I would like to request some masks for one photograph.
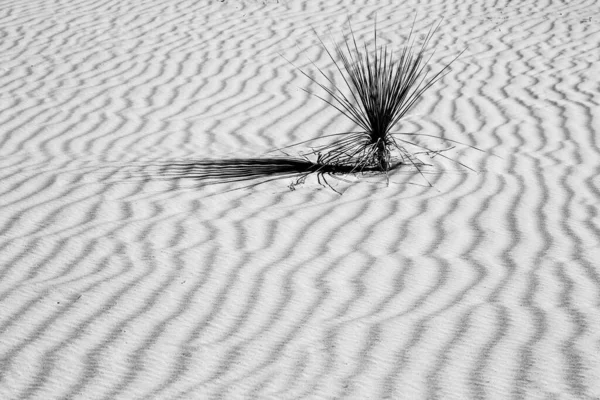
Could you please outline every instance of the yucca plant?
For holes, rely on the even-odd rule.
[[[359,127],[353,131],[330,134],[273,150],[282,151],[286,157],[171,162],[164,165],[161,174],[174,179],[192,178],[206,184],[257,180],[264,179],[248,187],[287,177],[297,178],[290,186],[291,189],[304,182],[309,175],[316,174],[319,183],[336,191],[326,179],[326,174],[344,180],[338,175],[369,172],[385,173],[404,164],[412,164],[423,175],[420,168],[423,164],[415,157],[422,152],[433,156],[438,155],[470,169],[465,165],[442,154],[446,149],[434,150],[415,141],[416,137],[436,138],[451,143],[457,143],[482,151],[471,145],[421,132],[403,132],[395,130],[418,100],[427,90],[449,72],[450,65],[459,57],[462,52],[440,68],[438,72],[430,74],[429,65],[434,52],[428,53],[429,43],[440,25],[430,27],[420,46],[415,45],[413,22],[406,45],[395,52],[384,46],[377,46],[377,28],[374,24],[374,42],[371,52],[366,45],[360,46],[350,25],[350,38],[335,45],[335,51],[330,51],[318,35],[319,40],[340,76],[343,83],[339,86],[321,69],[312,63],[320,74],[315,78],[300,69],[301,73],[319,86],[328,96],[318,94],[305,90],[333,107]],[[321,139],[333,139],[332,143],[310,148],[310,152],[295,156],[285,153],[283,149]],[[419,149],[412,154],[408,148]]]
[[[423,93],[449,72],[450,65],[457,59],[460,54],[442,67],[437,73],[430,75],[428,65],[434,52],[427,56],[428,44],[440,25],[431,26],[421,45],[416,50],[413,35],[414,25],[413,21],[406,46],[395,52],[384,46],[377,46],[377,28],[374,24],[374,42],[372,52],[368,49],[366,44],[361,47],[357,43],[354,32],[350,26],[351,39],[335,44],[335,50],[333,54],[318,35],[319,40],[340,75],[346,90],[339,87],[313,62],[322,79],[318,79],[301,70],[302,74],[318,85],[330,98],[302,89],[317,97],[333,107],[356,124],[358,130],[323,136],[337,138],[333,143],[314,148],[312,153],[318,155],[318,163],[325,169],[331,170],[333,166],[340,166],[347,171],[350,165],[353,172],[375,171],[386,172],[404,163],[415,163],[413,155],[405,146],[415,146],[428,153],[441,154],[411,140],[416,136],[436,137],[431,135],[421,133],[395,132],[394,130]],[[315,139],[311,139],[294,145],[308,142]],[[445,138],[449,142],[460,143]],[[395,151],[400,157],[394,156]]]

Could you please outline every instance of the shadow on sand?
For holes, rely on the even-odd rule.
[[[338,175],[359,174],[384,174],[385,172],[375,168],[364,168],[358,171],[355,165],[336,165],[316,163],[304,158],[286,157],[274,157],[270,158],[245,158],[223,159],[190,160],[174,161],[161,163],[155,171],[162,179],[193,179],[204,185],[237,182],[259,181],[243,187],[250,187],[262,184],[277,179],[293,178],[296,180],[289,186],[293,189],[294,185],[301,184],[311,174],[316,174],[319,184],[335,190],[327,181],[326,177]],[[403,163],[395,163],[390,170],[397,168]]]

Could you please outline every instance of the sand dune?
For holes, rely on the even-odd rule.
[[[0,399],[434,399],[600,399],[600,243],[599,120],[600,6],[594,0],[466,2],[452,0],[367,2],[251,1],[66,0],[2,1],[0,24]],[[477,173],[436,157],[422,176],[413,168],[401,168],[389,177],[348,177],[350,182],[328,179],[337,192],[319,184],[315,175],[291,191],[292,176],[252,186],[257,180],[210,185],[202,178],[217,165],[206,160],[257,159],[273,148],[353,128],[330,107],[300,89],[317,90],[293,65],[314,72],[311,60],[326,71],[336,72],[314,34],[341,39],[349,15],[357,37],[370,42],[375,19],[382,44],[402,45],[415,15],[417,33],[444,17],[432,43],[437,50],[432,62],[434,69],[466,48],[447,76],[428,91],[405,122],[406,129],[459,140],[489,152],[459,146],[446,154],[476,169]],[[306,148],[288,149],[292,156]]]

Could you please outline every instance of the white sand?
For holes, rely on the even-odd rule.
[[[596,0],[428,1],[324,1],[5,0],[0,5],[0,399],[386,399],[600,399],[600,143],[600,5]],[[339,38],[348,15],[358,36],[370,41],[375,17],[382,42],[401,47],[416,12],[418,34],[443,16],[444,20],[431,45],[437,46],[434,69],[468,46],[447,76],[431,89],[412,111],[406,129],[456,139],[493,152],[501,157],[459,147],[447,154],[480,171],[476,174],[437,157],[428,175],[434,189],[409,167],[393,174],[388,187],[382,178],[363,178],[351,183],[330,180],[342,196],[310,179],[291,192],[288,178],[237,191],[248,183],[202,186],[192,179],[161,179],[160,165],[180,160],[258,156],[270,149],[353,127],[333,110],[300,89],[315,87],[281,56],[310,72],[310,58],[326,71],[335,72],[312,30]]]

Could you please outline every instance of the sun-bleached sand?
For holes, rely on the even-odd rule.
[[[324,1],[5,0],[0,5],[0,399],[600,399],[600,143],[600,5],[595,0],[407,1]],[[417,36],[444,17],[432,41],[434,70],[466,48],[449,73],[417,102],[401,129],[455,139],[489,152],[458,146],[445,154],[474,168],[476,173],[436,156],[424,171],[431,188],[413,167],[400,168],[389,177],[327,179],[340,194],[310,178],[290,191],[291,177],[251,186],[254,181],[206,185],[194,178],[193,170],[167,167],[201,160],[260,157],[271,149],[353,128],[343,116],[301,89],[317,90],[295,67],[314,72],[311,60],[329,74],[337,72],[316,37],[342,39],[349,17],[357,37],[371,44],[374,20],[381,43],[402,47],[414,18]],[[422,143],[443,149],[448,145],[431,139]],[[286,150],[292,155],[307,149],[303,146]]]

